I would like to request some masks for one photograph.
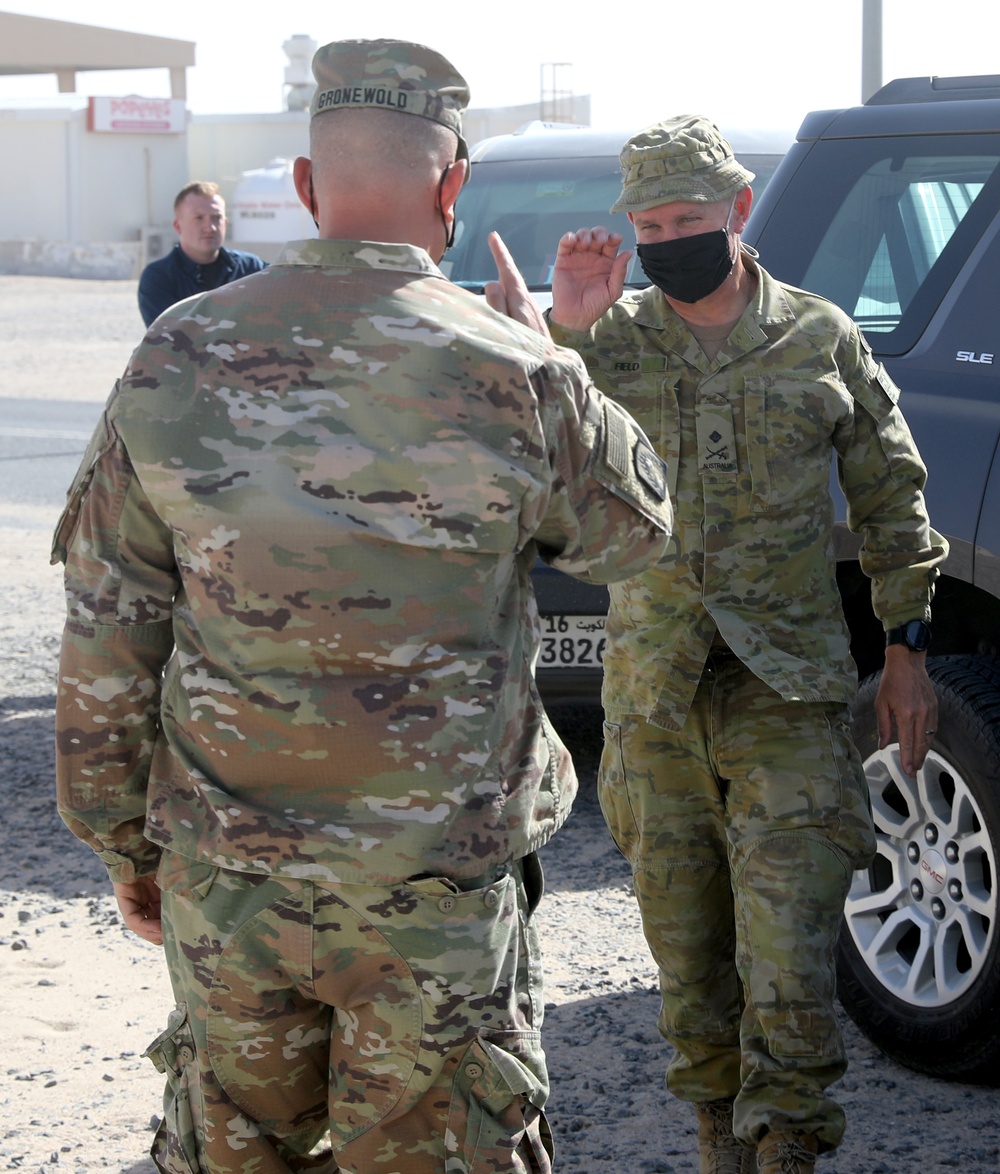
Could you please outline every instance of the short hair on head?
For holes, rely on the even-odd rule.
[[[313,119],[310,130],[310,149],[318,180],[345,178],[360,181],[366,173],[374,175],[381,170],[404,176],[409,174],[416,178],[430,174],[454,162],[458,151],[458,137],[453,131],[435,121],[410,114],[373,108],[338,110]]]
[[[192,181],[183,187],[174,199],[174,211],[176,215],[185,198],[190,195],[198,195],[210,198],[217,196],[221,197],[221,192],[219,187],[216,183],[208,181]]]

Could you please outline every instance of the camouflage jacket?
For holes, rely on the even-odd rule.
[[[68,606],[57,702],[59,804],[65,821],[105,860],[113,879],[126,881],[155,870],[161,846],[224,867],[332,881],[383,883],[427,873],[468,878],[539,847],[565,819],[576,785],[569,757],[545,717],[531,676],[539,629],[528,575],[537,552],[563,571],[602,582],[634,574],[663,556],[671,514],[662,465],[628,416],[593,389],[578,357],[490,310],[481,299],[447,282],[423,251],[407,246],[326,241],[294,243],[270,269],[177,305],[150,329],[113,393],[73,486],[57,532],[53,557],[65,559]]]
[[[863,535],[860,564],[873,581],[873,607],[886,627],[927,615],[937,572],[948,544],[929,527],[922,494],[926,473],[898,405],[898,390],[849,317],[825,299],[778,283],[745,254],[745,263],[759,278],[755,296],[712,362],[656,287],[626,295],[585,334],[552,326],[553,338],[582,354],[597,385],[633,414],[668,465],[676,528],[668,556],[658,566],[611,588],[604,693],[609,718],[636,712],[667,728],[681,728],[716,633],[759,677],[788,699],[850,701],[857,685],[835,574],[832,497],[829,490],[833,455],[848,505],[848,524]]]

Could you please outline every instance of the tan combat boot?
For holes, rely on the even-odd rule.
[[[818,1150],[817,1138],[810,1134],[785,1134],[773,1132],[767,1132],[758,1144],[757,1157],[759,1174],[813,1174]]]
[[[757,1168],[755,1150],[735,1137],[733,1133],[733,1102],[729,1100],[718,1100],[695,1105],[698,1122],[699,1174],[755,1174]]]

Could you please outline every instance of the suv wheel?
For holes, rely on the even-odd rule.
[[[880,751],[874,707],[880,673],[863,681],[854,708],[852,725],[868,778],[878,844],[876,858],[869,869],[855,873],[837,953],[839,994],[845,1009],[876,1045],[902,1064],[939,1077],[994,1083],[1000,1081],[1000,941],[998,879],[1000,856],[1000,671],[993,660],[947,656],[927,663],[939,704],[938,731],[926,762],[914,780],[901,771],[896,743]]]

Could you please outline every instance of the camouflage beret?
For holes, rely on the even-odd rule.
[[[468,158],[468,147],[462,133],[462,112],[469,103],[469,89],[465,80],[443,56],[431,48],[415,43],[382,39],[337,41],[321,47],[314,56],[312,66],[317,86],[311,105],[311,117],[337,110],[368,108],[383,109],[420,116],[445,126],[456,134],[459,145],[457,158]]]
[[[751,183],[755,175],[737,163],[730,146],[715,124],[699,115],[686,115],[668,119],[649,127],[630,138],[621,151],[622,192],[610,211],[638,212],[675,201],[714,202],[730,198]]]

